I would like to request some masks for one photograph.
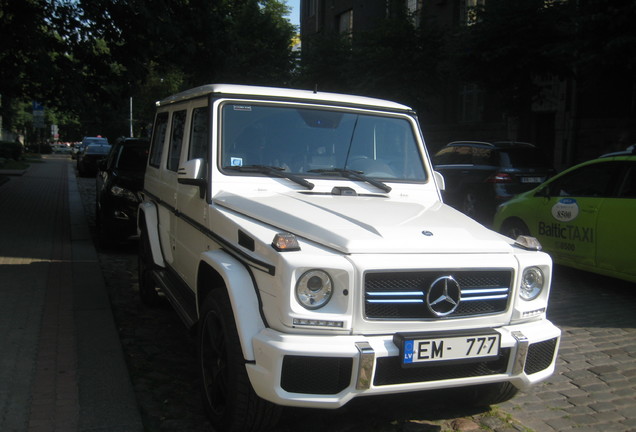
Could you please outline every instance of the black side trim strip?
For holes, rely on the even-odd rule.
[[[221,245],[223,249],[241,261],[252,267],[265,272],[273,276],[275,275],[275,266],[260,260],[254,258],[240,249],[231,242],[225,239],[220,236],[179,211],[156,196],[144,189],[144,194],[146,195],[158,204],[164,207],[193,227],[205,235]]]

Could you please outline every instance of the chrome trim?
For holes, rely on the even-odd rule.
[[[517,348],[514,360],[512,371],[512,375],[519,375],[524,371],[529,345],[528,339],[519,331],[513,331],[512,335],[517,342]]]
[[[359,352],[359,359],[357,376],[356,381],[356,390],[368,390],[371,386],[373,369],[375,362],[375,352],[368,342],[356,342],[355,345]]]

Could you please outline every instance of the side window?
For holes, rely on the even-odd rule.
[[[149,159],[149,164],[154,167],[158,168],[159,167],[163,151],[163,145],[165,141],[168,121],[168,112],[163,112],[156,115],[153,131],[151,149]]]
[[[636,198],[636,164],[632,163],[626,170],[626,174],[622,182],[618,196],[621,198]]]
[[[190,143],[188,159],[202,158],[207,160],[208,150],[208,133],[209,129],[208,114],[208,107],[201,107],[193,109],[192,118],[192,122],[190,136]]]
[[[562,177],[550,185],[550,195],[555,196],[594,197],[606,197],[611,194],[613,187],[612,181],[615,177],[614,174],[618,167],[612,163],[599,163],[591,165],[587,165],[573,171]]]
[[[178,168],[185,128],[186,110],[173,112],[170,141],[168,152],[168,162],[167,166],[168,170],[177,172]]]

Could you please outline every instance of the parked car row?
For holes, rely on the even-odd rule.
[[[435,154],[433,158],[435,169],[443,175],[445,180],[445,202],[497,231],[514,239],[521,235],[528,235],[537,238],[556,263],[609,276],[636,282],[636,268],[633,264],[636,240],[636,151],[633,145],[622,151],[614,152],[572,167],[555,176],[555,171],[539,149],[529,143],[507,142],[456,141],[450,143]]]
[[[493,229],[515,239],[519,235],[530,235],[537,238],[556,263],[630,281],[636,282],[636,268],[634,264],[636,236],[636,154],[622,152],[585,162],[568,169],[535,188],[516,197],[500,206],[494,218]]]

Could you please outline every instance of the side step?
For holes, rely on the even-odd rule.
[[[152,271],[154,281],[165,295],[177,313],[188,329],[192,328],[198,320],[195,294],[179,278],[170,271],[165,269],[156,269]]]

